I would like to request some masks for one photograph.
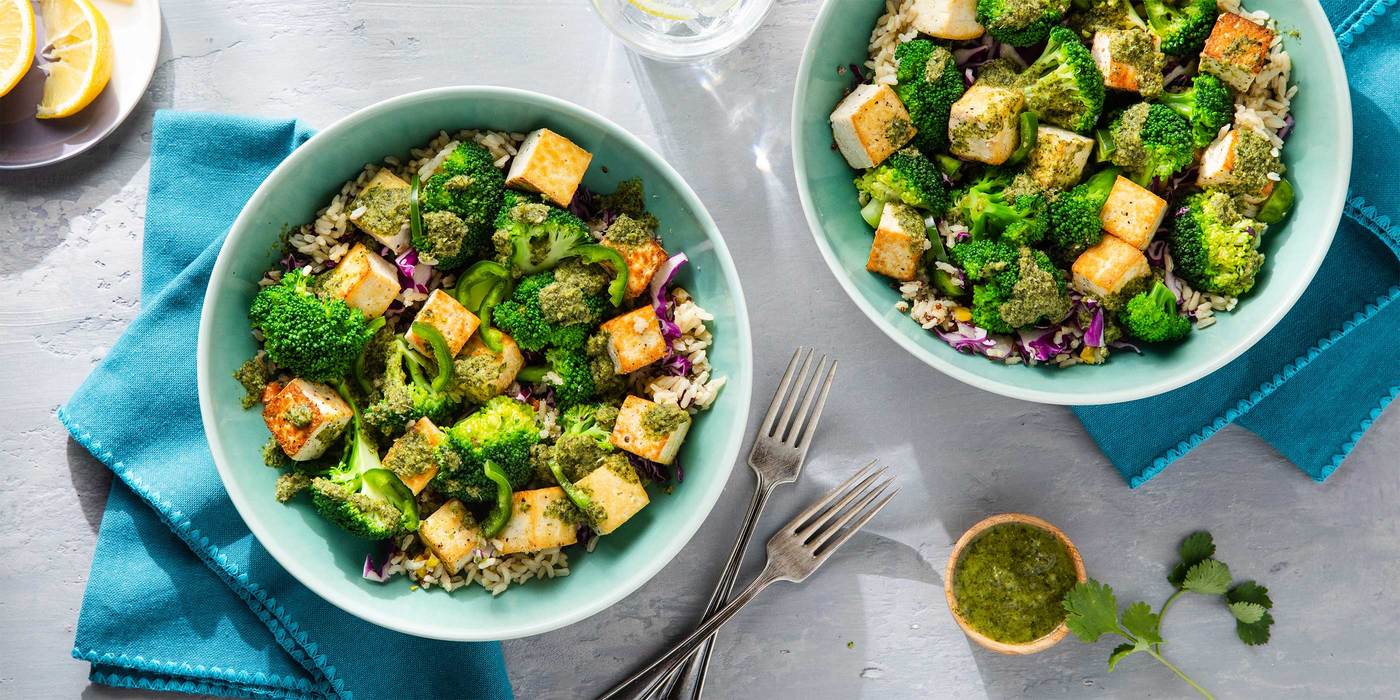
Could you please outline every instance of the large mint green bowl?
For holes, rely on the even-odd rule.
[[[492,87],[452,87],[409,94],[360,110],[317,134],[282,163],[255,192],[233,226],[215,266],[204,302],[198,345],[198,379],[203,422],[212,453],[229,496],[260,543],[299,581],[338,607],[375,624],[417,636],[464,641],[507,639],[546,632],[596,614],[638,588],[672,559],[701,525],[722,491],[744,436],[751,390],[751,340],[745,302],[733,262],[712,219],[690,187],[654,151],[610,121],[570,103],[526,91]],[[415,591],[401,578],[384,585],[362,579],[360,570],[368,546],[317,516],[307,502],[281,505],[272,498],[276,471],[263,466],[259,450],[269,436],[258,412],[239,407],[240,388],[230,375],[254,350],[246,314],[261,275],[277,261],[277,240],[284,227],[307,221],[364,164],[402,153],[431,139],[440,130],[482,128],[523,132],[544,126],[566,135],[595,155],[584,182],[593,190],[610,191],[620,180],[642,177],[669,249],[686,252],[691,262],[677,278],[714,317],[711,362],[729,380],[713,408],[699,418],[684,447],[685,481],[669,495],[655,491],[652,504],[617,532],[600,540],[595,552],[570,557],[570,576],[520,585],[495,598],[476,585],[447,594],[441,590]]]
[[[809,226],[826,262],[848,295],[881,330],[911,353],[938,370],[968,384],[1006,396],[1044,403],[1080,405],[1114,403],[1158,395],[1204,377],[1246,351],[1286,314],[1310,282],[1330,246],[1345,201],[1352,156],[1351,108],[1344,68],[1331,28],[1317,0],[1251,0],[1246,7],[1268,11],[1290,35],[1284,38],[1293,62],[1293,78],[1300,88],[1292,107],[1297,124],[1284,152],[1289,177],[1298,193],[1296,208],[1285,225],[1270,229],[1263,247],[1269,258],[1254,290],[1208,331],[1192,334],[1186,343],[1169,349],[1151,348],[1143,357],[1120,351],[1105,366],[1058,369],[1005,365],[959,353],[894,309],[900,296],[887,280],[864,269],[872,234],[859,215],[851,180],[855,174],[834,147],[828,117],[850,84],[850,75],[837,67],[865,63],[870,32],[885,6],[883,0],[826,0],[813,27],[796,80],[792,125],[795,175]]]

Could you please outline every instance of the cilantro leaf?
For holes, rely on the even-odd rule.
[[[1125,643],[1119,645],[1112,650],[1108,662],[1110,673],[1114,670],[1118,662],[1130,655],[1140,650],[1140,647],[1131,643]]]
[[[1092,579],[1074,585],[1065,596],[1062,604],[1066,612],[1066,625],[1077,637],[1086,642],[1093,642],[1106,634],[1119,634],[1117,602],[1111,587]]]
[[[1247,624],[1252,624],[1258,622],[1266,614],[1267,610],[1261,605],[1256,603],[1240,601],[1227,604],[1228,608],[1237,621]]]
[[[1261,606],[1266,609],[1272,608],[1272,602],[1268,595],[1268,588],[1251,580],[1247,580],[1236,585],[1227,592],[1226,597],[1227,601],[1231,603],[1244,602],[1253,603]]]
[[[1231,582],[1231,576],[1228,566],[1222,562],[1212,559],[1208,559],[1198,563],[1190,568],[1182,584],[1184,590],[1202,594],[1213,595],[1223,594],[1229,589]]]
[[[1150,644],[1159,644],[1163,641],[1160,635],[1160,618],[1145,602],[1137,602],[1128,606],[1123,612],[1121,618],[1122,626],[1141,643]]]
[[[1266,644],[1270,638],[1270,628],[1274,621],[1270,613],[1264,612],[1261,618],[1255,622],[1247,624],[1237,620],[1236,629],[1238,637],[1246,644],[1252,646]]]
[[[1168,575],[1169,582],[1178,589],[1183,588],[1183,583],[1190,569],[1201,562],[1211,558],[1215,552],[1215,547],[1211,534],[1206,531],[1196,531],[1183,540],[1179,548],[1181,560]]]

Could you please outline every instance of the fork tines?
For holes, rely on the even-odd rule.
[[[837,362],[822,354],[816,363],[815,372],[811,371],[816,352],[812,349],[799,347],[794,354],[783,376],[760,429],[760,436],[772,438],[791,447],[805,450],[819,421],[834,378]]]
[[[862,527],[893,498],[899,489],[889,490],[894,477],[885,477],[886,467],[875,468],[876,461],[872,460],[844,482],[836,487],[793,519],[783,530],[799,539],[815,558],[824,558]]]

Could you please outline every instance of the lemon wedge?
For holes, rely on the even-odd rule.
[[[36,115],[40,119],[62,118],[75,114],[93,102],[106,86],[111,76],[114,53],[109,29],[102,15],[89,0],[40,0],[40,12],[46,32],[46,45],[43,56],[48,62],[41,66],[47,74],[43,96]]]
[[[627,0],[627,2],[643,12],[659,18],[674,21],[685,21],[694,19],[699,15],[694,9],[683,6],[655,0]]]
[[[31,67],[36,46],[36,31],[33,11],[29,0],[0,0],[0,96],[5,95],[17,85]]]

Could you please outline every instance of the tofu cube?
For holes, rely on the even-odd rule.
[[[601,324],[600,328],[608,336],[608,350],[617,374],[627,374],[665,358],[667,350],[667,342],[661,331],[659,320],[652,305],[648,304]]]
[[[674,407],[665,407],[646,399],[629,394],[621,407],[610,440],[616,447],[657,463],[669,465],[673,462],[684,440],[692,422],[688,413],[676,427],[664,433],[658,433],[646,427],[648,412],[661,410],[670,411],[681,410]]]
[[[528,134],[513,160],[506,179],[506,185],[539,193],[558,206],[568,207],[592,159],[592,154],[575,144],[567,138],[543,127]]]
[[[450,573],[456,574],[471,561],[474,552],[481,548],[483,542],[480,529],[471,513],[461,501],[454,499],[446,503],[420,522],[418,536]]]
[[[917,277],[921,261],[928,242],[925,225],[921,216],[913,208],[888,201],[884,206],[866,266],[866,270],[902,281],[912,281]]]
[[[1118,176],[1100,213],[1103,229],[1113,236],[1136,247],[1140,251],[1145,250],[1161,224],[1168,206],[1165,200],[1127,178]]]
[[[979,83],[973,85],[951,108],[949,123],[950,152],[956,157],[992,165],[1000,165],[1010,158],[1019,143],[1019,116],[1025,103],[1021,90],[996,87]]]
[[[322,283],[322,291],[331,296],[342,299],[350,306],[359,310],[368,318],[372,319],[381,316],[401,291],[396,266],[358,242],[349,250],[336,267],[327,273]]]
[[[482,363],[490,370],[494,372],[493,379],[480,386],[473,383],[467,383],[466,398],[475,403],[484,403],[493,397],[501,395],[509,388],[524,365],[524,359],[518,345],[509,335],[501,334],[502,349],[498,354],[485,345],[479,333],[470,339],[461,351],[461,356],[457,363],[460,368],[464,360],[473,364]]]
[[[599,511],[597,521],[590,524],[599,535],[608,535],[632,517],[649,503],[649,497],[636,472],[621,455],[613,455],[617,458],[610,459],[576,482],[576,486],[588,492]]]
[[[1131,282],[1151,277],[1151,271],[1146,257],[1136,247],[1113,236],[1105,236],[1100,243],[1087,250],[1076,259],[1071,268],[1074,287],[1082,293],[1098,298],[1111,308],[1116,308],[1126,300],[1118,297]]]
[[[840,102],[830,117],[835,141],[842,154],[853,168],[860,169],[870,168],[879,164],[911,140],[916,132],[907,110],[889,85],[862,84]]]
[[[263,417],[268,428],[284,452],[293,460],[302,461],[314,459],[323,455],[328,447],[340,438],[353,416],[353,411],[334,389],[327,385],[296,378],[289,382],[264,406]]]
[[[577,542],[576,526],[581,516],[561,488],[556,487],[514,492],[511,518],[499,534],[490,540],[499,553],[506,554],[536,551],[549,548],[568,546]]]
[[[438,472],[438,463],[435,455],[436,451],[447,439],[447,435],[429,419],[424,417],[415,421],[406,433],[394,442],[383,459],[383,466],[395,472],[416,496],[422,491]]]
[[[628,270],[628,276],[626,292],[626,298],[636,298],[647,290],[656,271],[671,257],[658,241],[654,239],[638,245],[629,245],[613,242],[605,237],[602,242],[605,246],[615,249],[624,257]]]
[[[1248,91],[1256,78],[1266,64],[1275,33],[1268,28],[1255,23],[1235,13],[1221,12],[1200,56],[1200,70],[1216,76],[1236,90],[1242,92]]]
[[[984,28],[977,20],[977,0],[915,0],[913,7],[913,27],[921,33],[941,39],[958,40],[974,39],[983,36]]]
[[[1097,31],[1092,39],[1091,52],[1107,88],[1138,93],[1150,98],[1160,94],[1163,87],[1162,69],[1166,59],[1157,49],[1159,42],[1152,33],[1144,29],[1115,29]]]
[[[392,250],[395,255],[400,255],[411,247],[409,223],[409,201],[410,185],[385,167],[373,177],[350,204],[350,220],[358,228]]]
[[[1026,172],[1040,186],[1047,189],[1069,189],[1079,182],[1094,146],[1094,140],[1061,128],[1042,125],[1037,128],[1036,143],[1030,154]]]
[[[1199,188],[1225,191],[1230,194],[1254,198],[1268,197],[1274,187],[1274,181],[1268,178],[1266,168],[1253,170],[1237,167],[1252,157],[1257,162],[1275,162],[1274,167],[1281,171],[1282,167],[1269,152],[1274,148],[1268,140],[1248,128],[1231,128],[1203,151],[1197,182]]]
[[[443,336],[454,358],[480,325],[480,319],[449,294],[440,289],[432,291],[414,318],[414,323],[424,323],[437,329]],[[426,339],[416,334],[410,327],[405,339],[427,357],[433,357],[433,349]]]

